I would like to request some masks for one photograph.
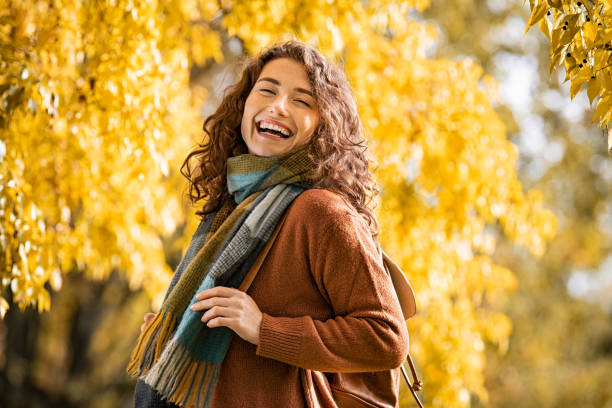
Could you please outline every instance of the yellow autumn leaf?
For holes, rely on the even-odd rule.
[[[539,22],[545,15],[549,8],[548,4],[547,4],[546,0],[538,0],[538,5],[534,9],[532,5],[532,12],[526,25],[526,28],[524,34],[526,34],[531,26]]]
[[[605,91],[610,92],[612,91],[612,73],[611,73],[609,68],[605,68],[607,69],[603,69],[600,71],[601,75],[600,85],[603,85]]]
[[[604,97],[599,99],[598,103],[596,108],[591,122],[594,122],[598,119],[602,120],[605,116],[606,112],[609,112],[611,107],[612,107],[612,96],[608,95]]]
[[[566,56],[564,60],[564,65],[566,73],[566,75],[565,82],[572,74],[573,76],[573,71],[577,68],[577,64],[576,59],[572,56],[568,57]]]
[[[595,52],[594,60],[594,64],[593,69],[596,71],[602,70],[608,63],[608,61],[612,55],[612,51],[605,50],[601,50],[596,53]]]
[[[601,29],[599,30],[603,32],[603,42],[607,43],[611,41],[612,41],[612,27],[607,27],[602,30]]]
[[[557,26],[553,25],[551,36],[551,50],[555,49],[559,49],[560,43],[560,39],[562,35],[564,26]]]
[[[566,54],[569,47],[569,44],[564,44],[566,45],[559,46],[553,53],[551,49],[551,51],[553,55],[551,57],[551,61],[549,70],[549,74],[552,74],[553,70],[555,69],[557,65],[560,65],[564,57],[566,57]]]
[[[551,25],[550,21],[546,18],[542,18],[538,23],[538,26],[541,31],[542,32],[546,35],[549,40],[551,40]]]
[[[571,82],[570,91],[570,96],[572,100],[577,93],[581,90],[582,86],[591,76],[590,69],[585,65],[583,68],[579,70],[577,75],[572,78]]]
[[[591,104],[596,96],[598,95],[602,88],[601,87],[599,81],[600,74],[594,76],[594,78],[589,79],[588,83],[587,84],[587,95]]]
[[[592,47],[596,37],[597,33],[595,27],[595,26],[590,20],[589,22],[585,22],[582,26],[582,36],[585,41],[586,46],[587,48],[591,48]]]
[[[561,26],[561,35],[559,39],[559,45],[564,44],[568,44],[575,36],[579,29],[577,23],[579,15],[575,14],[576,15],[569,15],[564,19],[564,23],[567,22],[568,24],[564,26]]]

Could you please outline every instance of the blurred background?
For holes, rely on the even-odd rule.
[[[216,109],[227,86],[237,77],[242,59],[277,41],[294,38],[310,43],[343,68],[352,86],[377,164],[376,174],[383,191],[376,203],[383,247],[402,267],[415,289],[419,313],[407,323],[411,336],[411,351],[425,385],[422,398],[428,407],[612,407],[612,251],[612,165],[603,131],[592,121],[594,110],[585,91],[572,98],[563,65],[550,72],[551,41],[535,27],[524,35],[531,8],[521,0],[301,2],[297,1],[153,1],[140,4],[122,0],[98,2],[0,0],[0,248],[0,407],[129,407],[135,381],[124,372],[144,314],[156,308],[199,220],[185,196],[187,183],[178,171],[186,154],[203,139],[202,120]],[[402,383],[401,406],[412,406],[411,396]]]

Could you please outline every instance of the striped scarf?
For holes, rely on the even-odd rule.
[[[286,210],[295,198],[317,181],[309,175],[314,163],[308,158],[308,144],[278,156],[264,158],[247,153],[227,159],[228,190],[231,194],[216,211],[203,220],[198,228],[205,228],[205,243],[190,262],[181,262],[159,312],[141,333],[127,369],[128,373],[141,379],[159,392],[164,399],[183,407],[209,407],[220,369],[234,332],[224,326],[211,328],[201,322],[201,311],[193,311],[188,307],[197,301],[196,296],[201,291],[218,286],[238,288]]]

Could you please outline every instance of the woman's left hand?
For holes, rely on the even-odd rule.
[[[219,286],[214,288],[205,290],[197,294],[198,301],[190,306],[191,310],[198,311],[208,309],[200,319],[210,327],[225,326],[231,329],[243,339],[256,345],[259,343],[259,333],[263,315],[254,300],[246,293],[237,289],[227,287]]]

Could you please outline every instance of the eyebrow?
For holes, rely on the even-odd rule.
[[[260,78],[257,82],[264,81],[270,82],[276,85],[280,86],[282,84],[277,80],[273,78],[265,77],[264,78]],[[314,98],[314,96],[312,92],[306,89],[298,87],[297,86],[294,90],[308,95]]]

